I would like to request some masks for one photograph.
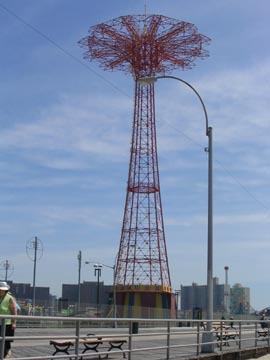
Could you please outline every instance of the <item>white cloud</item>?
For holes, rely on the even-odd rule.
[[[110,228],[115,223],[116,219],[118,220],[121,216],[120,210],[117,217],[116,214],[117,209],[107,209],[104,212],[104,208],[90,207],[79,207],[73,206],[68,208],[56,206],[52,207],[43,208],[39,209],[41,216],[52,223],[59,225],[59,223],[78,224],[85,224],[90,226],[94,226]]]
[[[109,158],[113,161],[121,161],[127,158],[127,156],[123,149],[128,149],[128,143],[131,135],[126,130],[126,121],[121,120],[126,116],[126,107],[124,102],[120,103],[118,98],[102,99],[93,95],[90,97],[78,97],[71,102],[69,97],[65,96],[61,103],[53,105],[52,108],[42,112],[37,119],[32,119],[25,123],[16,124],[12,127],[3,130],[0,135],[0,146],[5,149],[18,150],[23,157],[30,160],[34,163],[53,168],[66,169],[76,169],[89,167],[89,157],[102,157]],[[106,108],[103,107],[106,102]]]

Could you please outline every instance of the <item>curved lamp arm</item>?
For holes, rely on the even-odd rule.
[[[165,76],[149,77],[145,77],[138,79],[138,82],[142,85],[148,85],[152,84],[158,80],[159,79],[165,79],[163,78],[173,79],[177,80],[183,83],[193,90],[193,91],[197,96],[198,97],[201,104],[202,105],[205,117],[206,125],[206,136],[210,136],[209,135],[208,114],[207,113],[205,105],[199,93],[198,92],[191,84],[184,80],[180,78],[174,76],[164,75]]]

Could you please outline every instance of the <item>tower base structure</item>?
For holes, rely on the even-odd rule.
[[[153,285],[134,285],[124,286],[118,285],[116,288],[117,312],[118,317],[129,318],[149,318],[172,319],[176,318],[176,309],[175,294],[171,292],[170,287]]]

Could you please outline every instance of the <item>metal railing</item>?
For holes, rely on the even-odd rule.
[[[4,342],[12,339],[12,356],[18,360],[67,359],[78,359],[91,358],[99,356],[107,356],[113,354],[119,358],[126,357],[130,360],[149,359],[163,360],[199,357],[204,351],[205,346],[210,345],[215,355],[232,351],[236,352],[251,351],[257,355],[263,351],[267,352],[270,345],[270,322],[266,321],[262,324],[260,320],[238,320],[234,321],[230,320],[211,320],[212,324],[211,337],[206,336],[206,320],[180,319],[175,320],[168,319],[98,318],[62,317],[28,316],[7,316],[1,315],[0,360],[4,359]],[[17,327],[14,338],[5,336],[5,318],[17,318]],[[70,344],[64,351],[61,345],[52,357],[56,349],[50,344],[52,340],[57,343],[65,342]],[[100,339],[95,349],[84,344],[86,339]],[[108,344],[120,339],[125,339],[126,343],[109,348]],[[107,337],[111,342],[106,341]]]

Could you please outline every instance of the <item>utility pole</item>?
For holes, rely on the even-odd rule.
[[[80,250],[77,257],[78,261],[78,302],[77,311],[79,314],[80,310],[81,296],[81,267],[82,255],[81,250]]]

